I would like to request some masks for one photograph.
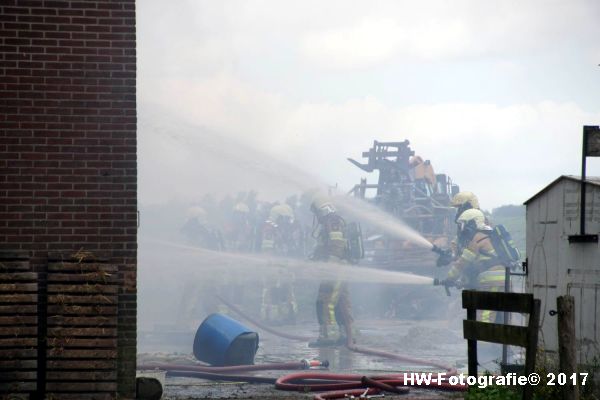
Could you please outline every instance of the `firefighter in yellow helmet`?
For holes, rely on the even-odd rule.
[[[472,208],[476,209],[480,209],[479,201],[476,195],[472,192],[464,191],[465,192],[460,192],[453,197],[451,201],[451,206],[457,208],[457,213],[456,215],[457,219],[465,211]]]
[[[455,221],[458,225],[458,218],[467,210],[471,209],[475,209],[479,210],[480,208],[479,202],[477,196],[473,193],[468,191],[464,191],[456,194],[452,199],[450,205],[457,209],[455,217]],[[458,243],[455,241],[452,242],[452,247],[454,255],[460,255],[463,249],[466,244],[463,239],[461,241],[460,229],[457,229],[457,233]],[[489,222],[486,218],[485,223],[489,225]]]
[[[271,208],[268,218],[263,224],[261,231],[261,239],[260,248],[262,253],[279,256],[289,257],[298,256],[298,250],[301,246],[299,242],[303,236],[296,231],[301,228],[295,220],[294,210],[287,204],[277,204]],[[261,317],[265,321],[275,324],[295,323],[298,310],[293,285],[294,275],[290,270],[276,274],[278,275],[264,278],[261,305]]]
[[[505,283],[505,268],[494,248],[490,237],[492,228],[487,225],[483,212],[474,207],[463,212],[457,219],[459,235],[459,241],[466,244],[461,251],[457,260],[452,264],[447,276],[445,284],[456,284],[456,286],[485,291],[499,292],[504,291]],[[487,310],[480,313],[478,318],[483,322],[496,322],[497,313]]]
[[[247,204],[239,201],[232,209],[224,230],[228,251],[237,252],[249,252],[253,250],[253,245],[254,241],[253,234],[253,229],[251,225],[250,210]]]
[[[318,341],[309,344],[315,347],[342,344],[351,336],[352,325],[351,307],[347,283],[339,281],[325,281],[320,284],[316,304],[316,312],[320,328]],[[333,204],[325,197],[317,196],[312,200],[311,209],[315,221],[313,235],[317,243],[311,258],[316,261],[344,263],[350,260],[348,240],[345,236],[346,228],[346,222],[338,213]]]

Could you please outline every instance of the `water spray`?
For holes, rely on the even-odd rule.
[[[314,280],[318,281],[327,280],[342,280],[350,282],[431,285],[434,280],[429,277],[403,272],[345,264],[308,261],[295,259],[257,254],[235,254],[215,251],[163,241],[153,240],[142,240],[141,244],[152,244],[148,247],[155,251],[159,247],[167,247],[179,249],[177,253],[168,255],[164,252],[153,253],[148,261],[162,265],[176,265],[178,270],[182,273],[189,273],[187,280],[203,269],[220,271],[225,268],[238,276],[250,279],[256,279],[262,269],[268,274],[273,274],[274,272],[293,273],[296,279]],[[174,273],[172,269],[167,269],[170,275]],[[204,274],[203,279],[211,278]],[[142,264],[146,264],[146,260],[142,260]],[[144,257],[148,255],[146,250]]]
[[[394,216],[363,200],[353,197],[337,195],[333,197],[335,204],[344,212],[356,218],[380,229],[394,238],[406,240],[418,246],[428,249],[432,249],[433,244],[416,231]]]

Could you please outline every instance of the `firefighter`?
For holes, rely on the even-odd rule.
[[[249,206],[242,202],[238,202],[233,208],[228,222],[225,227],[225,236],[227,240],[227,250],[234,252],[249,252],[253,250],[253,231],[251,223],[250,212]]]
[[[196,246],[211,250],[220,251],[224,249],[224,243],[223,238],[219,230],[213,227],[208,223],[207,214],[203,208],[195,206],[187,210],[188,217],[181,230],[190,244]]]
[[[484,291],[500,292],[505,290],[505,268],[492,244],[490,236],[493,229],[486,224],[484,213],[474,207],[463,212],[457,219],[459,234],[459,241],[466,243],[458,258],[451,266],[444,284],[454,284],[458,287],[462,287]],[[498,316],[496,312],[485,310],[480,313],[478,319],[484,322],[496,322]]]
[[[232,208],[224,228],[224,235],[226,243],[226,250],[235,253],[248,253],[254,251],[254,231],[251,222],[250,208],[245,202],[238,202]],[[222,293],[227,293],[226,297],[233,303],[239,305],[247,303],[247,282],[243,279],[242,275],[230,270],[225,270],[221,275],[222,283]]]
[[[472,208],[476,209],[480,209],[479,202],[477,197],[473,192],[463,191],[465,192],[460,192],[453,197],[451,201],[451,206],[457,208],[456,219],[465,211]]]
[[[473,192],[463,191],[465,192],[460,192],[453,197],[451,201],[451,206],[457,209],[455,220],[458,226],[458,221],[459,216],[463,214],[467,210],[471,209],[475,209],[479,210],[480,208],[479,202],[477,197]],[[464,248],[468,243],[461,239],[460,231],[457,228],[457,236],[458,244],[456,241],[452,241],[451,245],[453,252],[455,256],[459,256]],[[486,216],[485,220],[485,224],[489,225],[489,221]]]
[[[288,204],[272,206],[268,218],[262,226],[261,253],[287,257],[299,256],[301,245],[302,234],[298,232],[299,226],[294,217],[294,212]],[[261,316],[264,320],[274,324],[295,323],[298,309],[293,288],[293,273],[281,273],[274,277],[264,278],[261,306]]]
[[[352,333],[352,324],[351,307],[347,283],[339,281],[325,281],[320,284],[316,304],[317,318],[320,326],[318,340],[309,345],[316,347],[343,344]],[[311,210],[314,216],[314,225],[313,236],[317,243],[311,258],[313,261],[344,263],[350,262],[350,255],[348,241],[345,236],[346,228],[346,222],[337,212],[333,204],[325,198],[318,196],[313,199]]]

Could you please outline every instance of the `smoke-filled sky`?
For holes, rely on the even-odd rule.
[[[465,190],[476,191],[485,209],[524,201],[560,174],[579,174],[582,125],[600,125],[600,2],[593,0],[556,1],[400,0],[378,1],[318,0],[186,0],[172,1],[146,0],[138,2],[138,60],[140,204],[154,204],[174,200],[193,201],[206,192],[236,192],[254,187],[266,195],[287,183],[303,186],[313,176],[324,183],[348,189],[366,175],[346,161],[346,157],[358,158],[376,140],[409,140],[416,153],[431,160],[436,171],[447,173]],[[600,175],[600,161],[589,163],[589,174]]]

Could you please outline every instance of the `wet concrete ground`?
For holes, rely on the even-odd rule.
[[[457,323],[450,325],[442,321],[384,320],[370,321],[362,320],[355,323],[360,333],[356,340],[357,345],[395,353],[424,360],[430,360],[465,371],[467,366],[466,343],[462,337],[462,331]],[[354,353],[345,348],[333,348],[319,349],[309,348],[307,343],[287,340],[259,330],[260,338],[260,346],[255,360],[255,364],[313,359],[328,360],[330,364],[329,372],[333,372],[372,375],[408,371],[438,371],[439,369],[411,363],[401,363],[397,361]],[[253,385],[241,383],[223,383],[187,378],[167,378],[164,398],[176,400],[190,399],[229,398],[269,398],[312,398],[311,394],[276,391],[272,385]],[[160,335],[139,335],[139,352],[152,352],[139,355],[138,364],[153,361],[181,363],[194,362],[191,353],[193,333],[188,334],[168,335],[161,339]],[[404,398],[459,398],[463,397],[432,390],[411,389],[411,393],[400,397]],[[299,324],[295,326],[280,327],[279,330],[299,335],[316,337],[316,327],[311,324]],[[264,371],[256,374],[261,376],[278,377],[284,375],[284,371]],[[493,369],[494,363],[490,362],[488,367]],[[157,354],[157,349],[163,353]]]

